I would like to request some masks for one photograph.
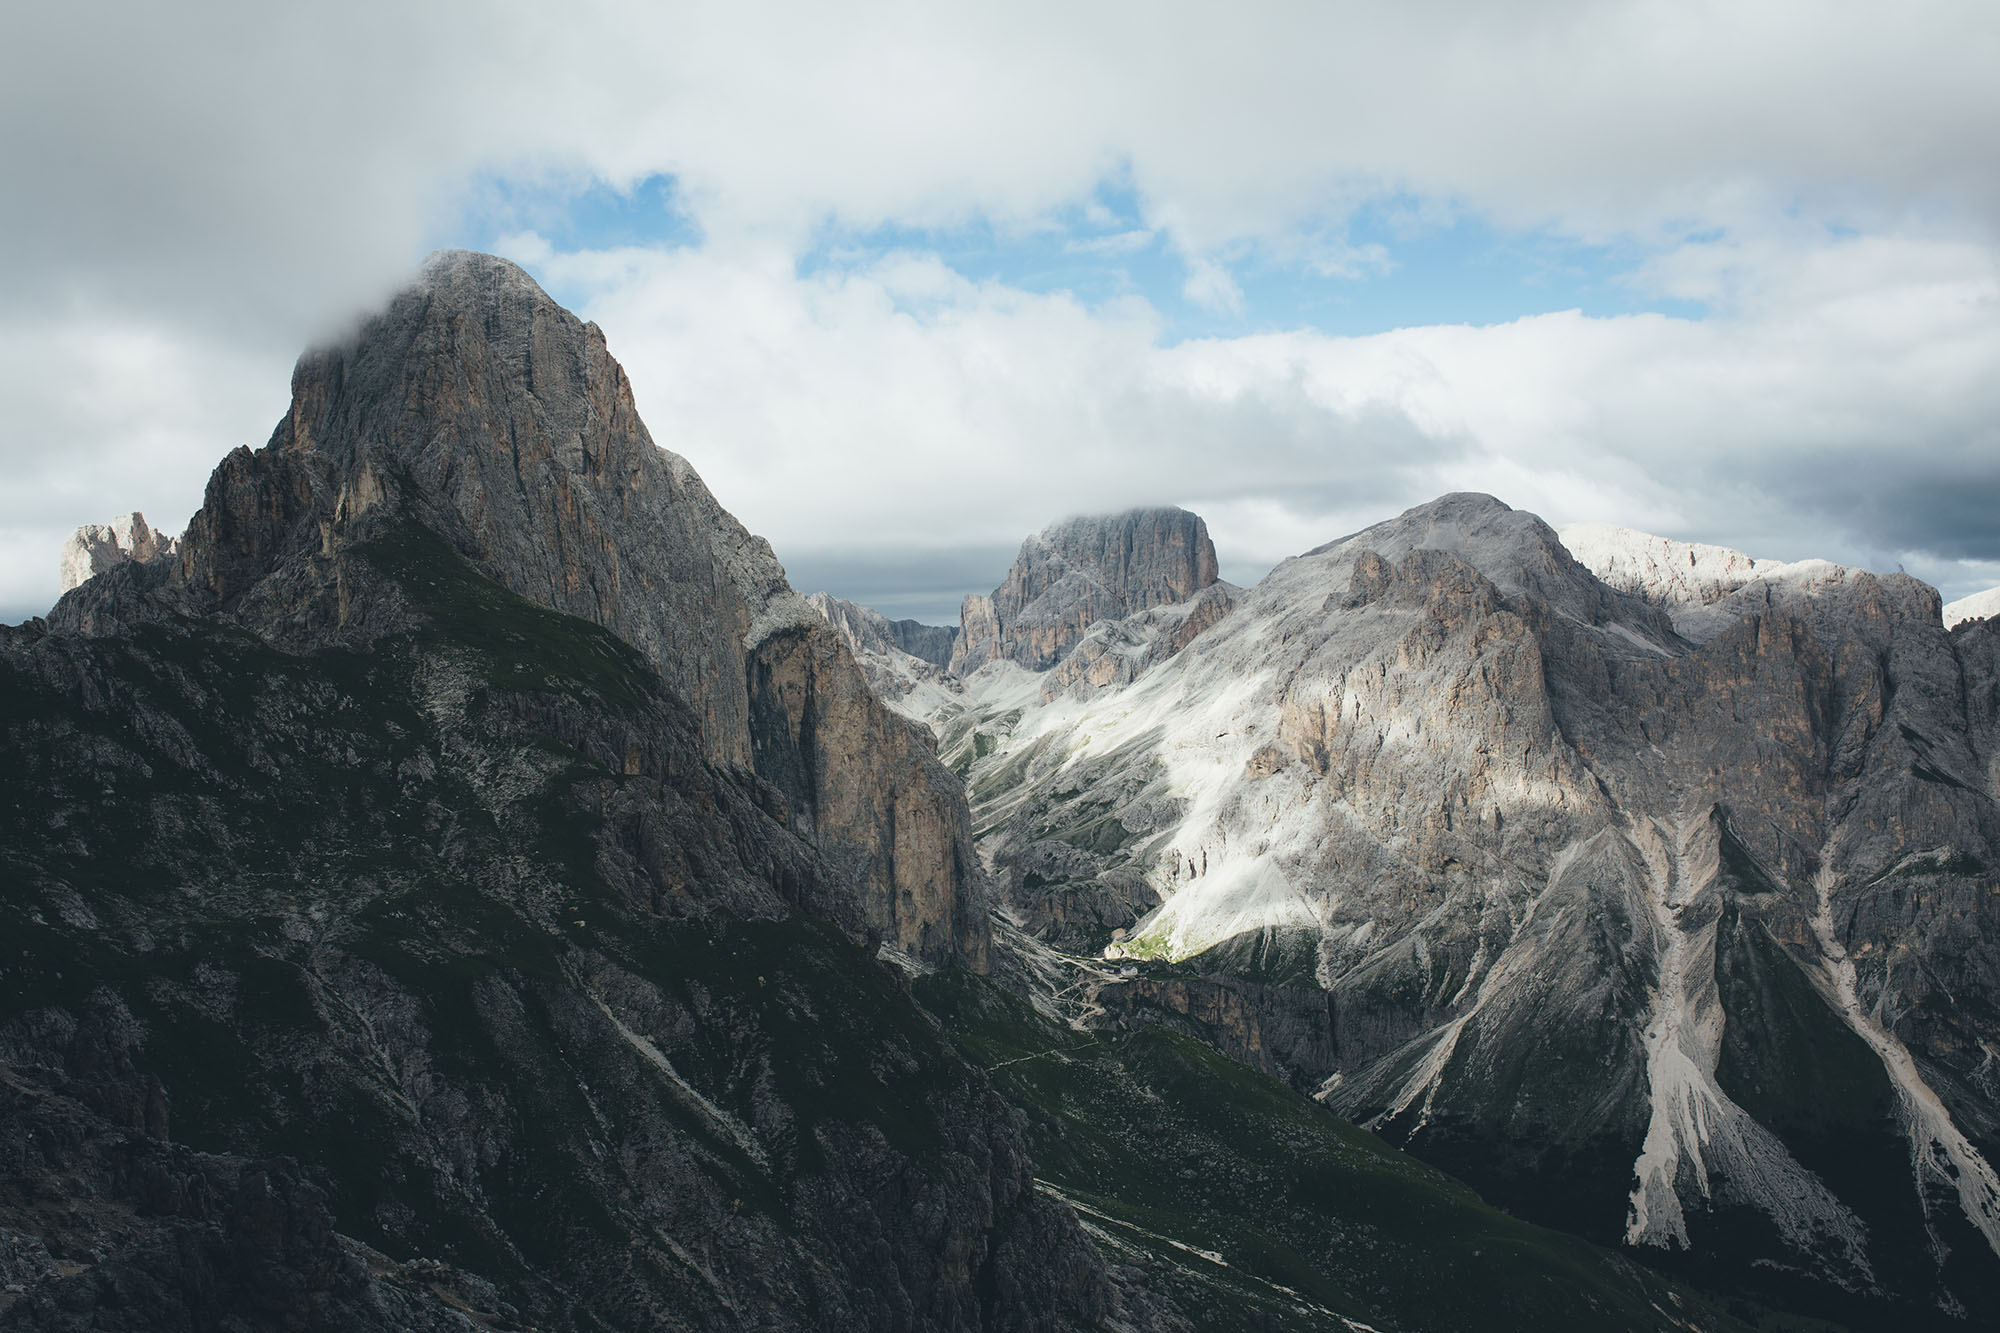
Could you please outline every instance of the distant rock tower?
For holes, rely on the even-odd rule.
[[[136,511],[115,518],[108,524],[89,524],[79,527],[65,543],[60,560],[60,591],[66,593],[98,574],[127,561],[145,562],[176,553],[176,540],[151,528],[142,514]]]
[[[1151,608],[1183,602],[1217,582],[1217,559],[1203,519],[1187,511],[1169,507],[1065,520],[1026,540],[1005,582],[991,596],[968,596],[961,610],[962,627],[950,663],[954,674],[967,674],[990,661],[1007,658],[1038,672],[1052,668],[1097,621],[1120,619]]]

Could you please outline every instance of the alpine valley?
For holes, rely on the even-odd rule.
[[[1066,519],[1029,538],[995,589],[937,628],[791,588],[778,559],[647,433],[605,340],[502,259],[449,251],[350,338],[297,363],[291,407],[263,449],[229,453],[178,538],[130,515],[72,540],[59,605],[0,640],[0,1329],[550,1329],[1665,1330],[1986,1328],[2000,1310],[2000,620],[1905,576],[1760,559],[1597,525],[1560,532],[1487,496],[1454,494],[1287,561],[1249,590],[1223,583],[1203,520],[1178,508]]]

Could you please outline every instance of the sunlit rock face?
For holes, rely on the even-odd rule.
[[[1169,508],[1132,510],[1122,514],[1068,519],[1027,539],[1004,582],[988,597],[969,597],[963,611],[963,625],[950,662],[954,674],[965,675],[992,661],[1007,660],[1034,670],[1045,670],[1059,662],[1094,624],[1185,601],[1218,580],[1215,552],[1202,519],[1186,511]]]
[[[1166,960],[1239,990],[1243,1005],[1204,999],[1201,1011],[1232,1015],[1219,1040],[1530,1214],[1634,1245],[1695,1252],[1699,1263],[1793,1273],[1805,1287],[1999,1309],[2000,1092],[2000,815],[1996,815],[1995,636],[1988,621],[1945,631],[1935,591],[1915,580],[1809,561],[1779,566],[1636,534],[1599,531],[1580,561],[1545,523],[1483,495],[1452,495],[1286,562],[1173,654],[1124,674],[1081,647],[1040,675],[1006,659],[966,676],[964,694],[933,714],[942,756],[966,776],[982,850],[1027,928],[1068,949]],[[1090,688],[1046,688],[1065,669]]]
[[[1782,562],[1755,559],[1741,552],[1714,545],[1682,542],[1603,523],[1580,523],[1563,528],[1558,535],[1567,549],[1606,585],[1665,608],[1708,605],[1759,578],[1770,578],[1786,569]]]
[[[1946,627],[1950,628],[1962,622],[2000,616],[2000,586],[1972,594],[1942,606],[1942,620]]]
[[[65,593],[105,570],[127,562],[148,562],[156,558],[171,557],[176,549],[175,538],[153,530],[142,514],[135,511],[115,518],[109,524],[88,524],[77,529],[66,541],[60,556],[59,579],[60,590]]]

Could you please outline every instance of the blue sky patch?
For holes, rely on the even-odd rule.
[[[1108,183],[1087,200],[1035,224],[1001,225],[982,219],[943,228],[823,226],[797,262],[801,276],[864,267],[895,251],[932,255],[964,277],[1039,293],[1068,292],[1089,307],[1141,297],[1162,315],[1166,342],[1302,329],[1352,336],[1433,324],[1494,324],[1570,308],[1595,317],[1651,312],[1691,319],[1707,314],[1702,304],[1645,291],[1630,280],[1650,252],[1636,243],[1585,244],[1549,231],[1505,231],[1470,212],[1394,195],[1365,204],[1340,225],[1282,243],[1242,242],[1206,258],[1227,277],[1221,302],[1190,296],[1191,262],[1167,233],[1148,226],[1140,203],[1127,188]],[[446,242],[491,248],[503,237],[532,230],[559,251],[700,245],[703,235],[671,176],[654,175],[623,191],[595,179],[580,184],[488,176],[476,181]]]

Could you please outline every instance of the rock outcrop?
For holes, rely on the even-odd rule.
[[[0,1253],[21,1291],[0,1293],[0,1328],[42,1330],[101,1328],[1079,1328],[1118,1313],[1105,1264],[1066,1207],[1036,1191],[1017,1118],[914,1004],[902,971],[879,960],[851,872],[801,834],[795,806],[761,777],[708,756],[700,715],[666,688],[646,658],[604,630],[506,593],[423,528],[395,525],[344,548],[350,612],[387,600],[408,627],[356,649],[281,652],[218,617],[171,617],[112,635],[0,628],[0,810],[0,1207]]]
[[[265,449],[228,455],[173,558],[118,563],[69,592],[46,620],[0,631],[0,994],[0,1326],[25,1329],[188,1327],[895,1328],[1185,1326],[1111,1268],[1066,1204],[1037,1188],[1019,1117],[914,1002],[908,972],[985,965],[989,924],[962,791],[918,728],[874,700],[839,635],[790,590],[770,550],[723,513],[685,463],[652,446],[602,340],[500,260],[448,254],[349,342],[301,361],[291,409]]]
[[[928,625],[912,619],[890,620],[870,608],[820,592],[807,595],[806,602],[838,629],[856,656],[866,652],[894,650],[941,669],[948,666],[958,631],[956,627]]]
[[[949,663],[954,674],[965,676],[990,661],[1007,660],[1040,672],[1058,663],[1094,624],[1185,601],[1217,581],[1217,560],[1203,520],[1182,509],[1163,508],[1065,520],[1026,540],[1004,582],[988,597],[968,596],[961,612],[962,625]]]
[[[945,707],[961,688],[947,670],[957,629],[931,626],[912,620],[891,621],[869,608],[820,592],[807,595],[806,602],[840,634],[875,693],[893,709],[911,718],[929,718]]]
[[[135,511],[115,518],[108,524],[89,524],[78,528],[65,543],[60,559],[59,574],[60,590],[65,593],[106,570],[127,562],[145,562],[172,556],[176,550],[176,539],[153,530],[141,513]]]
[[[1581,523],[1561,528],[1559,538],[1571,554],[1608,586],[1665,608],[1709,605],[1758,578],[1774,576],[1784,568],[1783,562],[1759,560],[1726,547],[1678,541],[1604,523]]]
[[[985,965],[985,907],[961,799],[924,739],[872,697],[838,634],[793,591],[769,546],[727,515],[686,461],[654,445],[634,406],[630,384],[597,329],[560,308],[518,267],[490,256],[445,251],[427,262],[421,279],[345,343],[306,355],[294,370],[292,406],[263,450],[239,449],[223,460],[163,579],[184,610],[222,615],[289,651],[365,642],[400,626],[390,606],[355,595],[349,547],[398,515],[419,523],[501,586],[539,605],[598,624],[643,653],[671,690],[694,707],[712,758],[769,774],[793,801],[801,827],[854,871],[866,914],[889,940],[922,943],[926,961]],[[59,604],[51,623],[87,631],[117,628],[130,616],[123,585]],[[824,735],[869,736],[872,747],[848,761],[871,766],[852,789],[829,790]]]

